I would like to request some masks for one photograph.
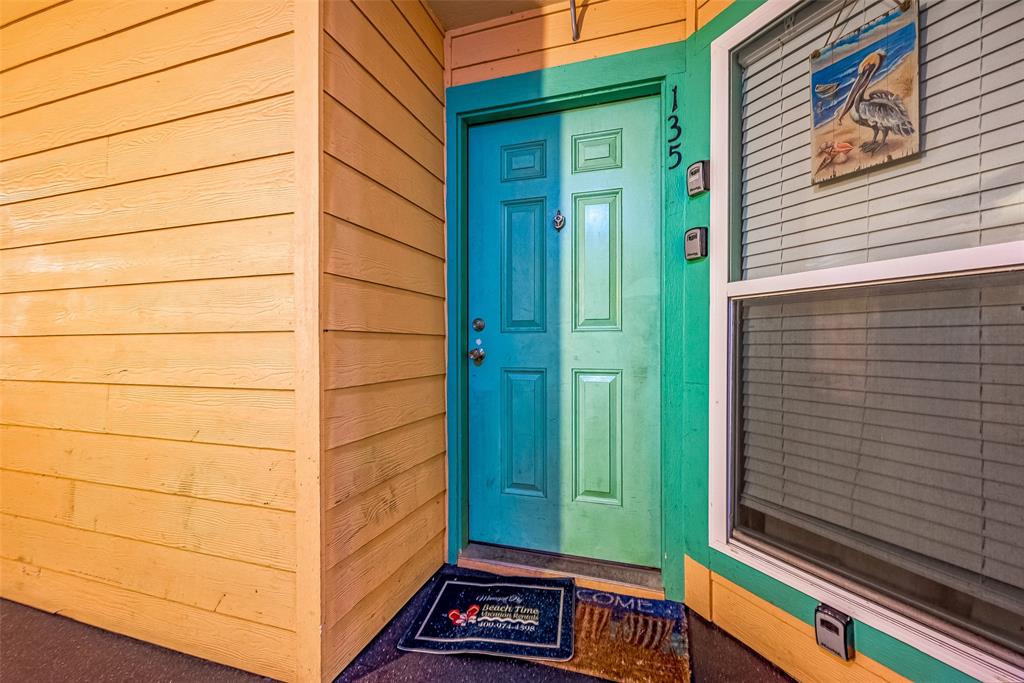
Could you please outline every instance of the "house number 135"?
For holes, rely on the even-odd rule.
[[[672,163],[668,167],[670,171],[676,168],[681,164],[682,158],[680,151],[681,144],[680,140],[682,132],[677,113],[678,107],[677,90],[678,86],[672,86],[672,112],[668,117],[670,134],[667,140],[668,146],[668,156]]]

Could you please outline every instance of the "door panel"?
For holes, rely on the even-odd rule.
[[[479,365],[469,361],[469,503],[471,540],[657,567],[661,556],[660,455],[661,193],[659,103],[656,97],[472,127],[469,136],[469,320],[483,319],[484,330],[470,330],[470,344],[487,354]],[[555,229],[556,211],[565,216],[564,228]]]

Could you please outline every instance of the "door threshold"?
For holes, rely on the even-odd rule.
[[[514,575],[544,578],[573,578],[578,586],[588,589],[621,594],[648,599],[664,600],[664,589],[660,570],[597,560],[477,543],[471,543],[459,553],[458,567],[486,571],[500,575]]]

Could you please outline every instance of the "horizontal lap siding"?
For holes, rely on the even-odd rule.
[[[444,210],[443,35],[419,0],[332,0],[324,6],[324,68],[323,191],[324,217],[322,312],[325,331],[322,350],[324,470],[324,676],[327,681],[346,665],[443,562],[446,486],[444,404]]]
[[[290,0],[45,2],[14,0],[0,13],[0,91],[0,310],[0,454],[3,596],[115,631],[273,677],[291,679],[295,674],[295,314],[292,243],[294,196],[293,6]],[[419,283],[432,274],[421,265],[405,282]]]
[[[578,6],[579,41],[573,41],[568,3],[559,3],[449,31],[449,85],[459,85],[562,65],[683,40],[697,28],[707,23],[729,0],[714,0],[698,9],[698,0],[597,0]]]

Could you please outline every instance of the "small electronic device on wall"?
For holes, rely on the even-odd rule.
[[[823,604],[819,604],[815,611],[815,634],[818,645],[846,661],[852,659],[854,655],[853,642],[853,621],[849,616],[835,609]]]
[[[695,227],[685,232],[684,237],[684,256],[687,261],[695,260],[703,258],[707,256],[707,227]]]
[[[692,197],[709,190],[709,160],[702,160],[692,164],[687,168],[686,175],[686,183],[688,196]]]

